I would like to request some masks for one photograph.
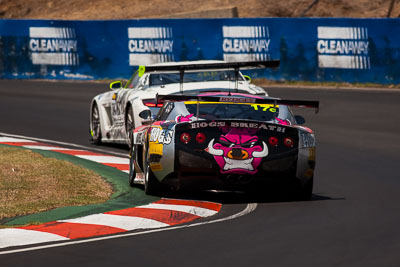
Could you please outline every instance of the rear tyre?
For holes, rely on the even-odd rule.
[[[159,196],[161,192],[161,185],[156,178],[152,172],[147,160],[146,161],[144,168],[145,183],[144,190],[145,188],[145,193],[149,195]]]
[[[129,146],[131,146],[133,139],[133,131],[135,128],[134,117],[133,113],[133,109],[131,105],[129,105],[126,111],[126,121],[125,125],[127,142]]]
[[[101,132],[100,115],[99,110],[97,104],[94,104],[92,108],[91,118],[90,123],[90,133],[92,142],[96,144],[100,144],[101,142]]]
[[[129,178],[129,185],[132,187],[136,186],[135,185],[134,180],[136,176],[136,172],[134,162],[135,164],[135,157],[133,149],[133,145],[131,145],[130,158]]]

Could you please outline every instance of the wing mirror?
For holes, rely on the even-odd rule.
[[[304,124],[305,122],[305,118],[299,115],[295,115],[295,119],[297,124],[300,125]]]
[[[110,89],[112,90],[121,89],[122,87],[122,82],[120,81],[113,81],[115,82],[111,82],[110,85]]]

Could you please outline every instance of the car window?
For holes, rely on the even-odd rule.
[[[156,116],[156,121],[164,121],[170,119],[171,116],[170,116],[173,112],[175,107],[175,103],[173,102],[166,102],[163,106],[159,111]]]
[[[200,102],[199,107],[198,119],[212,120],[219,119],[242,119],[249,120],[268,121],[272,121],[277,118],[283,121],[289,120],[290,124],[294,121],[293,120],[291,113],[286,105],[279,105],[275,106],[271,104],[240,104],[230,103],[208,102]],[[197,101],[187,101],[185,103],[188,113],[191,114],[197,115]]]
[[[196,82],[219,81],[235,81],[235,76],[234,71],[228,70],[223,71],[213,71],[191,72],[185,72],[183,79],[183,82],[187,83],[188,82]],[[150,80],[149,85],[151,86],[164,85],[174,83],[180,83],[180,75],[177,71],[176,73],[154,73],[150,74]],[[243,82],[244,79],[240,74],[238,80]]]
[[[140,77],[139,77],[138,73],[135,73],[128,82],[126,86],[124,87],[127,88],[132,89],[137,87],[139,82]]]

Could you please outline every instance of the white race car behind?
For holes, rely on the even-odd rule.
[[[124,87],[121,81],[117,81],[110,84],[110,91],[95,96],[91,101],[89,129],[91,141],[95,143],[116,143],[129,144],[130,137],[132,130],[142,125],[150,123],[152,118],[163,104],[156,103],[156,94],[162,95],[195,92],[207,92],[211,91],[226,92],[230,91],[257,95],[268,95],[264,89],[250,83],[250,77],[241,74],[239,69],[279,67],[279,61],[236,62],[232,63],[221,61],[187,61],[185,62],[176,62],[162,63],[146,66],[140,66]]]

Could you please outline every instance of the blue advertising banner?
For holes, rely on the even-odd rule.
[[[274,59],[281,59],[280,69],[251,71],[252,77],[280,80],[327,81],[395,84],[400,82],[400,37],[396,33],[400,31],[400,19],[348,19],[326,18],[254,18],[240,19],[153,19],[131,20],[91,21],[24,20],[0,20],[0,78],[7,79],[39,78],[52,79],[111,79],[128,78],[139,65],[146,65],[161,62],[208,59],[212,60],[243,61]]]

